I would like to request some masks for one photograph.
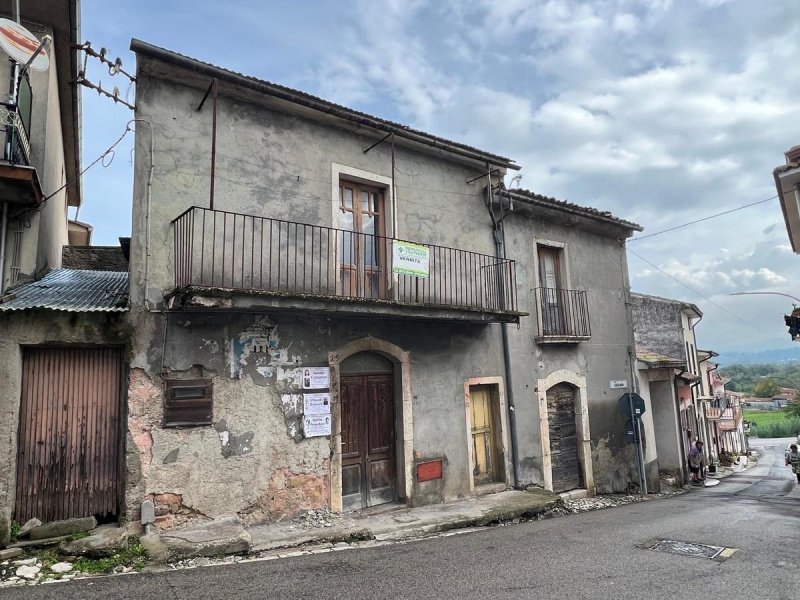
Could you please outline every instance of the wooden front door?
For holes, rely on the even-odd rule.
[[[498,481],[496,437],[492,401],[492,388],[487,385],[470,387],[471,427],[474,460],[473,471],[474,484],[479,485]]]
[[[582,475],[578,452],[577,429],[574,405],[574,391],[569,385],[557,385],[547,391],[547,398],[550,444],[553,492],[561,492],[581,487]]]
[[[354,510],[395,501],[397,497],[395,469],[394,402],[392,374],[345,376],[340,379],[342,455],[342,495],[344,510]]]
[[[102,519],[119,515],[119,497],[121,402],[124,377],[122,351],[116,348],[30,348],[23,351],[22,387],[18,441],[15,520],[21,523],[35,517],[44,522],[76,517],[96,516]]]
[[[385,233],[384,212],[384,195],[383,190],[361,184],[343,181],[340,186],[340,212],[339,216],[340,240],[338,246],[339,258],[340,290],[343,295],[360,298],[386,299],[387,293],[387,254],[389,246]]]

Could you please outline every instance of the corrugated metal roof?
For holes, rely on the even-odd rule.
[[[127,272],[78,270],[72,269],[54,269],[38,281],[22,285],[7,292],[0,300],[0,311],[15,311],[31,309],[46,309],[73,312],[122,312],[128,309],[129,276]]]

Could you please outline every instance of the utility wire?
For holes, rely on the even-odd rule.
[[[111,154],[113,159],[114,148],[120,143],[121,143],[128,133],[134,130],[127,124],[125,130],[119,138],[97,158],[74,177],[65,183],[55,191],[44,198],[42,202],[45,202],[73,183],[77,180],[90,169],[99,162],[103,160],[107,155]],[[108,166],[105,163],[104,166]]]
[[[656,236],[692,225],[735,212],[754,206],[765,203],[774,199],[779,198],[777,194],[770,197],[756,201],[731,209],[695,220],[646,235],[634,237],[628,241],[633,242]]]
[[[670,279],[696,295],[702,298],[712,305],[716,307],[739,321],[763,334],[764,332],[763,328],[757,326],[751,323],[712,300],[698,291],[687,285],[639,254],[629,248],[626,249],[632,254],[664,275]],[[771,334],[771,336],[777,339],[777,335]]]

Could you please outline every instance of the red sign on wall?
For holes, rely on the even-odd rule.
[[[422,463],[418,463],[417,468],[417,481],[422,482],[441,479],[443,475],[443,464],[441,460]]]

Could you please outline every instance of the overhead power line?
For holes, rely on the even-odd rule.
[[[736,212],[747,208],[765,203],[774,199],[779,198],[777,194],[770,197],[756,201],[731,209],[675,226],[646,235],[635,237],[629,240],[629,243],[649,238],[673,231],[695,224]]]
[[[763,328],[755,325],[717,303],[712,300],[700,292],[687,285],[658,266],[631,249],[627,248],[628,252],[632,254],[670,279],[694,294],[702,298],[712,305],[736,319],[742,323],[750,327],[763,334],[764,332]],[[771,334],[771,336],[777,339],[777,335]]]

